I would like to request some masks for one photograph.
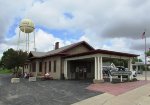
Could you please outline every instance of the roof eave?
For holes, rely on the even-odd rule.
[[[113,51],[103,50],[97,49],[97,50],[86,52],[72,55],[67,55],[63,57],[65,58],[72,57],[81,56],[88,55],[101,53],[102,54],[108,54],[121,56],[130,57],[136,57],[140,55],[126,53],[118,52]]]

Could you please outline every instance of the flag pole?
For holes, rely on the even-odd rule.
[[[146,43],[146,34],[145,37],[145,80],[147,80],[147,61],[146,50],[146,46],[147,48]]]

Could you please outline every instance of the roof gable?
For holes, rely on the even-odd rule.
[[[87,43],[88,42],[82,41],[80,42],[75,43],[62,47],[58,48],[60,49],[53,50],[46,52],[37,52],[33,51],[29,52],[32,54],[29,54],[29,57],[42,57],[51,56],[54,55],[52,56],[59,54],[67,54],[64,52],[66,52],[80,45],[83,45],[91,51],[92,50],[94,50],[94,48]]]
[[[59,53],[63,53],[68,51],[78,46],[83,45],[88,49],[91,51],[92,50],[94,50],[94,48],[87,43],[88,42],[83,41],[73,44],[64,50],[63,50]]]

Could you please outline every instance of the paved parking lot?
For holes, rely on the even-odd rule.
[[[0,75],[0,105],[69,105],[76,102],[86,99],[93,96],[101,94],[101,92],[94,92],[86,89],[86,87],[90,85],[91,83],[92,82],[82,81],[72,81],[58,80],[44,81],[28,82],[28,80],[24,79],[22,79],[20,83],[15,84],[11,84],[10,81],[11,77],[7,75]]]

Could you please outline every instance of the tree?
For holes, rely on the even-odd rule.
[[[138,59],[136,56],[134,59],[133,57],[132,63],[134,64],[136,62],[142,62],[142,59]]]
[[[146,54],[148,56],[150,56],[150,51],[147,51]]]
[[[27,52],[23,52],[22,50],[17,51],[11,48],[9,49],[3,53],[3,55],[1,59],[1,63],[0,64],[4,66],[2,67],[9,69],[13,69],[14,71],[14,73],[18,73],[19,68],[21,65],[22,67],[25,62],[27,58],[27,54],[28,56]]]

